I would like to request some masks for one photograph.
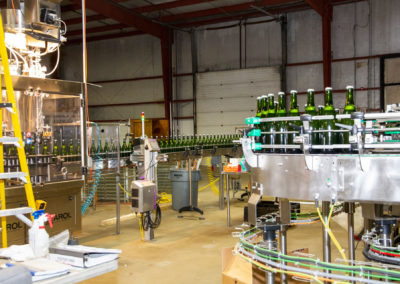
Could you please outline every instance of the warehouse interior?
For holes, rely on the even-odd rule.
[[[0,153],[1,283],[258,283],[379,283],[400,282],[400,92],[400,1],[394,0],[4,0],[0,2],[1,112]]]

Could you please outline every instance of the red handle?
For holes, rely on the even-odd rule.
[[[50,228],[53,228],[53,221],[52,220],[55,216],[55,214],[48,214],[47,212],[46,216],[47,216]]]

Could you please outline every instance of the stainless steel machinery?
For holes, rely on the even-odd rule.
[[[81,229],[81,192],[84,182],[87,155],[85,122],[86,118],[83,83],[50,79],[45,78],[54,73],[58,66],[60,54],[59,50],[61,43],[66,40],[64,36],[66,30],[65,23],[61,20],[60,5],[61,0],[14,0],[7,2],[7,8],[1,10],[5,34],[5,43],[10,55],[9,62],[24,142],[35,199],[41,199],[47,201],[47,209],[50,213],[55,214],[54,227],[48,231],[52,235],[66,229],[74,231]],[[7,207],[11,208],[25,206],[26,200],[23,186],[18,180],[8,180],[6,186]],[[17,219],[10,217],[7,221],[9,243],[27,243],[27,227]],[[16,171],[19,167],[15,145],[7,145],[4,149],[4,161],[5,171]],[[13,130],[11,126],[9,113],[4,112],[3,121],[3,132],[12,135]],[[46,55],[56,53],[56,61],[54,66],[47,67],[43,60]],[[3,101],[5,101],[5,87],[2,86]]]
[[[82,102],[82,83],[20,76],[12,76],[13,83],[16,94],[27,157],[35,198],[47,201],[47,210],[56,216],[53,229],[50,229],[50,234],[54,234],[66,229],[79,230],[81,226],[81,216],[80,212],[81,194],[83,183],[83,167],[86,158],[85,151],[85,137],[86,133],[84,123],[85,111]],[[23,206],[26,202],[24,187],[16,180],[7,181],[6,196],[8,208]],[[7,217],[10,243],[25,243],[27,234],[27,229],[24,224],[16,219]],[[4,149],[5,153],[4,159],[5,171],[15,171],[19,166],[14,146],[10,145]],[[5,133],[14,131],[8,124],[9,118],[6,111],[3,118],[3,127]]]
[[[267,283],[274,283],[276,274],[281,274],[281,281],[286,284],[288,275],[296,275],[301,278],[320,282],[330,280],[369,283],[377,283],[400,280],[400,273],[396,271],[400,264],[398,219],[400,215],[400,142],[398,138],[400,121],[400,112],[378,113],[365,113],[355,112],[350,115],[322,116],[303,115],[295,117],[257,118],[246,119],[246,123],[251,127],[242,138],[242,148],[247,162],[251,167],[253,186],[252,194],[249,200],[249,222],[256,227],[242,234],[237,251],[240,255],[266,271]],[[289,199],[314,201],[323,226],[323,261],[307,257],[301,258],[287,256],[286,229],[296,221],[291,218]],[[294,145],[263,145],[256,143],[256,136],[275,133],[260,132],[259,123],[275,123],[284,120],[296,130],[286,132],[286,135],[295,134]],[[337,129],[330,132],[349,134],[349,144],[313,145],[311,137],[317,133],[320,135],[330,130],[314,129],[310,126],[313,121],[335,120]],[[354,238],[354,207],[361,205],[365,225],[363,239],[366,245],[363,253],[367,259],[377,261],[379,265],[362,263],[355,259]],[[329,227],[329,220],[341,202],[341,207],[348,215],[348,243],[346,251],[338,243]],[[257,216],[257,204],[263,195],[278,197],[280,202],[279,214],[271,216]],[[331,261],[331,242],[338,248],[346,262],[339,264]],[[276,232],[279,232],[280,246],[279,250],[276,241]],[[352,122],[345,124],[341,121]]]

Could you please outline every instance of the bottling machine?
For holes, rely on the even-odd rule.
[[[65,23],[61,20],[60,1],[35,0],[15,1],[8,1],[9,7],[1,10],[5,35],[5,43],[10,55],[9,62],[23,137],[35,199],[45,200],[48,204],[47,210],[55,215],[54,227],[48,231],[52,235],[66,229],[79,230],[81,226],[81,216],[80,212],[81,192],[84,181],[83,177],[86,164],[86,129],[85,125],[86,117],[84,95],[84,89],[81,83],[46,78],[56,71],[59,61],[61,43],[65,41]],[[26,203],[24,187],[18,180],[8,180],[6,184],[6,194],[7,208],[23,207]],[[8,237],[11,244],[27,243],[27,227],[15,217],[7,218]],[[4,162],[5,172],[11,172],[18,171],[19,166],[15,145],[5,145],[4,150]],[[11,136],[13,131],[8,111],[3,114],[3,132]],[[45,55],[52,54],[56,55],[55,65],[48,68],[44,62]],[[2,95],[5,102],[5,86],[2,85]]]
[[[400,145],[398,137],[400,116],[400,112],[372,113],[353,112],[352,114],[330,115],[313,115],[306,114],[299,116],[264,118],[249,118],[245,121],[250,127],[241,139],[244,156],[252,169],[253,190],[249,202],[249,222],[255,227],[240,234],[240,239],[236,253],[266,272],[266,283],[274,283],[279,276],[282,283],[287,283],[288,275],[319,282],[338,281],[368,283],[378,283],[400,280],[400,274],[398,270],[400,252],[399,250],[398,219],[400,215],[400,175],[398,170],[400,165]],[[323,261],[310,257],[288,256],[286,229],[297,221],[291,217],[289,199],[314,201],[323,226]],[[258,130],[260,123],[274,123],[284,120],[295,129],[285,133],[295,133],[294,144],[260,144],[257,136],[269,133]],[[348,245],[345,251],[334,236],[329,226],[330,217],[337,211],[339,202],[343,202],[341,207],[348,216]],[[370,262],[355,259],[354,236],[354,208],[361,204],[365,227],[362,239],[365,243],[364,255]],[[312,145],[312,135],[329,131],[339,133],[348,133],[348,144]],[[279,197],[279,213],[265,216],[257,216],[257,204],[263,195]],[[310,125],[315,121],[326,121],[333,120],[339,129],[333,130],[313,129]],[[331,260],[331,243],[337,247],[345,263],[338,263]],[[279,232],[279,249],[276,240],[276,232]],[[340,123],[345,120],[352,122],[347,124]],[[389,109],[396,111],[395,107]]]

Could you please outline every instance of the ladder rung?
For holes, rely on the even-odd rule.
[[[27,183],[26,174],[23,172],[10,172],[6,173],[0,173],[0,179],[4,180],[9,179],[17,178],[26,183]]]
[[[0,108],[12,108],[12,103],[0,103]]]
[[[14,113],[14,112],[13,108],[12,103],[0,103],[0,108],[5,108],[12,113]]]
[[[17,137],[12,137],[2,136],[4,137],[0,137],[0,143],[5,144],[13,144],[17,147],[19,148],[20,147],[19,140]]]
[[[33,211],[34,210],[30,207],[19,207],[21,208],[16,208],[0,210],[0,217],[14,216],[16,215],[32,213]]]

